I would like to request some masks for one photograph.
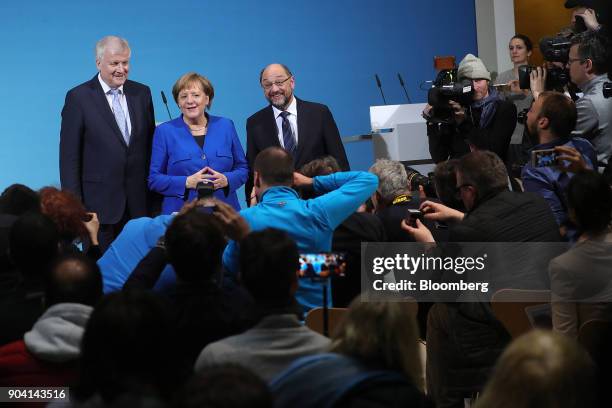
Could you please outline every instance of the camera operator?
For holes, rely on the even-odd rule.
[[[605,99],[603,92],[603,84],[608,81],[607,72],[610,53],[608,39],[599,33],[592,31],[588,31],[572,38],[569,59],[567,64],[570,74],[571,81],[582,90],[583,96],[576,102],[577,114],[577,124],[573,135],[585,138],[591,141],[595,148],[599,167],[606,166],[612,153],[612,99]]]
[[[434,132],[429,125],[429,148],[432,159],[437,163],[451,158],[459,158],[474,149],[491,151],[497,154],[502,160],[506,161],[511,138],[516,125],[517,113],[516,108],[512,102],[503,100],[496,89],[489,86],[491,76],[481,60],[469,53],[458,66],[457,76],[459,81],[470,81],[473,89],[472,101],[467,107],[451,99],[449,103],[452,110],[452,120],[448,132]],[[424,117],[429,120],[432,108],[429,104],[423,113]]]

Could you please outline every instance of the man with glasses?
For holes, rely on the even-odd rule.
[[[506,167],[497,155],[489,151],[474,151],[460,158],[456,172],[456,194],[464,204],[466,213],[429,201],[420,204],[426,220],[443,221],[450,225],[449,242],[488,242],[554,242],[560,240],[559,230],[550,207],[539,194],[509,191]],[[481,391],[497,359],[510,340],[510,336],[493,314],[489,302],[436,303],[429,311],[427,325],[427,390],[437,407],[463,407],[464,398]],[[434,242],[432,234],[421,221],[417,219],[415,228],[403,221],[401,227],[412,235],[417,242]],[[536,276],[524,275],[526,280],[541,277],[535,269]],[[528,281],[514,277],[515,281],[524,284]]]
[[[270,146],[278,146],[284,148],[292,155],[297,169],[316,158],[329,155],[335,158],[343,171],[349,170],[349,165],[337,126],[328,107],[322,104],[304,101],[294,97],[295,78],[287,66],[280,64],[270,64],[260,72],[260,84],[270,105],[249,117],[246,124],[247,136],[247,159],[251,170],[245,189],[247,205],[254,203],[253,186],[253,166],[255,158],[259,152]]]
[[[577,114],[577,123],[573,135],[589,139],[596,149],[599,166],[605,166],[612,155],[612,99],[606,99],[603,95],[603,84],[608,81],[607,73],[608,61],[610,57],[609,41],[599,33],[588,31],[573,38],[569,54],[568,67],[571,81],[582,90],[583,96],[576,102]]]

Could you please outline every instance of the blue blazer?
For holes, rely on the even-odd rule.
[[[148,184],[150,189],[163,195],[162,214],[168,214],[180,210],[185,201],[185,185],[187,177],[208,166],[226,176],[229,184],[228,188],[218,190],[213,193],[215,197],[229,204],[239,212],[240,208],[235,191],[246,182],[248,175],[248,167],[244,152],[237,135],[233,122],[226,118],[209,115],[208,129],[203,149],[197,144],[184,121],[182,115],[177,118],[159,125],[156,129],[154,135]],[[188,201],[196,198],[196,191],[191,188],[188,192]]]

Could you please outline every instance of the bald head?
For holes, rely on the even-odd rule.
[[[60,303],[76,303],[94,306],[102,295],[102,278],[99,268],[95,262],[81,254],[69,254],[57,260],[53,266],[47,278],[45,287],[46,301],[47,307]]]

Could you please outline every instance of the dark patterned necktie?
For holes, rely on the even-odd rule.
[[[296,144],[295,139],[291,125],[287,117],[291,114],[285,110],[279,114],[282,116],[282,127],[283,139],[284,147],[286,151],[293,155],[296,149]]]

